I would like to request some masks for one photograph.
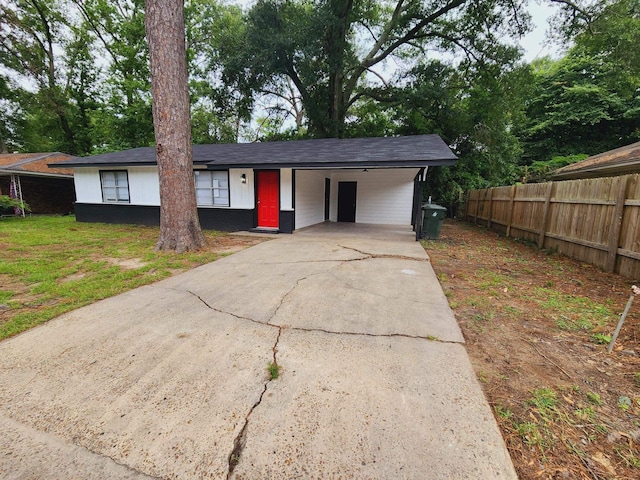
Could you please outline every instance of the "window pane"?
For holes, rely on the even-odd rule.
[[[213,203],[212,193],[211,190],[207,189],[196,189],[196,194],[197,204],[200,205],[212,205]]]
[[[127,174],[127,172],[121,171],[119,172],[115,172],[116,180],[116,184],[119,186],[124,187],[128,187]]]
[[[116,188],[110,187],[106,187],[103,189],[104,195],[104,200],[107,201],[117,201],[116,190]]]
[[[115,186],[115,176],[109,172],[106,172],[102,174],[102,176],[103,186],[107,187],[111,187]]]
[[[212,172],[213,174],[213,178],[217,181],[218,185],[216,185],[220,188],[228,188],[228,177],[227,172]]]
[[[118,187],[117,190],[118,200],[128,202],[129,200],[129,192],[127,187]]]
[[[195,183],[196,187],[201,188],[205,188],[210,186],[211,179],[210,174],[210,172],[198,172],[198,173],[195,177]]]
[[[198,205],[208,205],[229,206],[228,177],[228,172],[224,171],[196,171],[194,175],[196,191],[196,199]]]
[[[100,172],[102,192],[104,202],[121,202],[126,203],[130,202],[128,184],[128,175],[127,171],[108,171],[104,172]]]
[[[214,190],[214,201],[215,205],[225,206],[229,206],[228,177],[228,172],[224,171],[217,171],[212,173],[215,182],[214,187],[216,187]]]

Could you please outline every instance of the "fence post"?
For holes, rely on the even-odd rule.
[[[614,272],[617,255],[617,251],[620,237],[624,213],[627,185],[629,176],[627,175],[619,177],[619,187],[610,230],[608,255],[606,269],[607,272]]]
[[[511,228],[513,212],[514,203],[516,187],[515,185],[512,185],[510,192],[510,199],[508,217],[506,231],[506,236],[509,237]]]
[[[553,182],[548,183],[547,191],[545,196],[545,200],[541,222],[541,226],[538,241],[538,248],[542,249],[544,246],[544,242],[546,231],[549,210],[551,197],[552,196]]]
[[[476,190],[476,206],[474,220],[474,225],[476,225],[478,224],[478,220],[480,201],[480,190]]]
[[[493,187],[489,189],[489,202],[487,220],[487,228],[491,230],[492,212],[493,196],[493,192],[494,188]]]

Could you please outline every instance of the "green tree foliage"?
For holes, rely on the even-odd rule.
[[[34,144],[35,139],[42,138],[42,144],[46,146],[45,150],[59,150],[71,153],[81,153],[75,136],[68,87],[69,70],[65,66],[61,53],[64,49],[68,34],[68,24],[61,4],[56,0],[10,0],[0,6],[0,64],[22,81],[35,85],[36,93],[23,90],[16,97],[25,111],[22,128],[26,134],[22,140],[23,148],[30,149]]]
[[[12,152],[18,149],[19,145],[15,144],[15,140],[22,118],[22,113],[19,105],[16,99],[18,89],[4,76],[0,74],[0,118],[4,119],[0,123],[0,153]]]
[[[154,144],[151,106],[149,59],[144,27],[144,0],[72,0],[82,16],[82,28],[90,30],[97,40],[98,53],[105,56],[106,77],[102,83],[103,98],[93,120],[97,150],[117,150]]]
[[[530,82],[529,70],[512,62],[512,65],[468,65],[463,69],[435,60],[416,66],[395,83],[404,86],[379,89],[369,94],[379,99],[379,103],[359,102],[354,108],[357,117],[347,123],[346,131],[349,136],[361,136],[371,131],[376,135],[438,133],[459,157],[456,167],[436,167],[428,170],[426,195],[446,206],[453,212],[460,197],[466,190],[510,183],[518,179],[517,162],[521,154],[518,140],[510,128],[522,115],[525,97],[519,93],[527,90],[523,87]]]
[[[233,143],[239,140],[241,126],[251,120],[251,106],[234,89],[222,82],[218,53],[223,48],[233,48],[243,28],[242,11],[238,6],[222,4],[214,0],[191,0],[185,4],[185,17],[188,48],[189,78],[191,97],[192,135],[194,143]]]
[[[295,86],[306,116],[309,134],[318,137],[345,137],[347,120],[357,102],[371,96],[371,76],[376,76],[375,67],[396,58],[400,67],[410,65],[430,48],[453,53],[476,63],[492,63],[511,49],[501,41],[507,37],[526,32],[529,20],[520,3],[500,0],[399,1],[305,0],[258,0],[247,14],[242,31],[227,43],[235,48],[220,48],[218,55],[224,66],[223,79],[250,99],[256,93],[271,93],[282,98],[287,79]]]
[[[640,0],[620,0],[615,2],[603,2],[582,7],[567,5],[561,32],[572,37],[574,44],[565,57],[557,61],[546,59],[536,62],[532,66],[535,76],[534,89],[526,110],[527,118],[526,125],[522,132],[525,148],[525,165],[535,161],[546,161],[557,155],[595,154],[637,141],[640,136],[640,93],[638,89],[640,80]]]

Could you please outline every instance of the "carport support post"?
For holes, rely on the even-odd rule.
[[[422,226],[422,218],[421,201],[423,196],[425,181],[425,169],[421,168],[414,179],[414,188],[413,211],[413,228],[416,233],[416,241],[420,241]]]

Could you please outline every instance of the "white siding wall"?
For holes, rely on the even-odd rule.
[[[159,182],[157,167],[128,167],[128,175],[130,198],[130,203],[134,205],[160,205]]]
[[[78,203],[102,203],[102,196],[99,172],[97,168],[80,167],[82,168],[74,168],[74,180],[76,195],[76,199]]]
[[[130,203],[136,205],[159,205],[159,184],[157,168],[153,167],[137,167],[103,169],[82,167],[74,169],[74,180],[78,203],[102,203],[102,194],[99,170],[124,170],[128,171],[128,178],[130,198]]]
[[[288,168],[282,168],[280,171],[280,209],[282,210],[289,211],[293,210],[293,195],[292,180],[293,176],[292,169]]]
[[[410,225],[413,199],[413,180],[420,169],[414,168],[405,169],[370,169],[366,172],[359,170],[334,170],[332,174],[331,193],[330,220],[337,222],[338,181],[357,181],[356,212],[356,223],[387,224]]]
[[[255,205],[254,184],[254,174],[253,169],[230,169],[229,172],[230,208],[249,209],[253,209]],[[242,184],[242,174],[245,174],[247,179],[246,183]]]
[[[127,168],[113,168],[109,170],[128,170],[128,176],[131,205],[160,205],[159,184],[158,172],[156,167],[129,167]],[[255,205],[254,194],[254,175],[252,169],[229,169],[230,208],[253,209]],[[77,199],[78,203],[102,203],[102,195],[99,168],[80,167],[74,169],[74,177]],[[240,177],[244,173],[247,178],[247,182],[243,184]]]
[[[331,172],[325,171],[297,170],[295,174],[295,228],[297,229],[323,222],[324,220],[324,186],[325,178],[331,176]]]

